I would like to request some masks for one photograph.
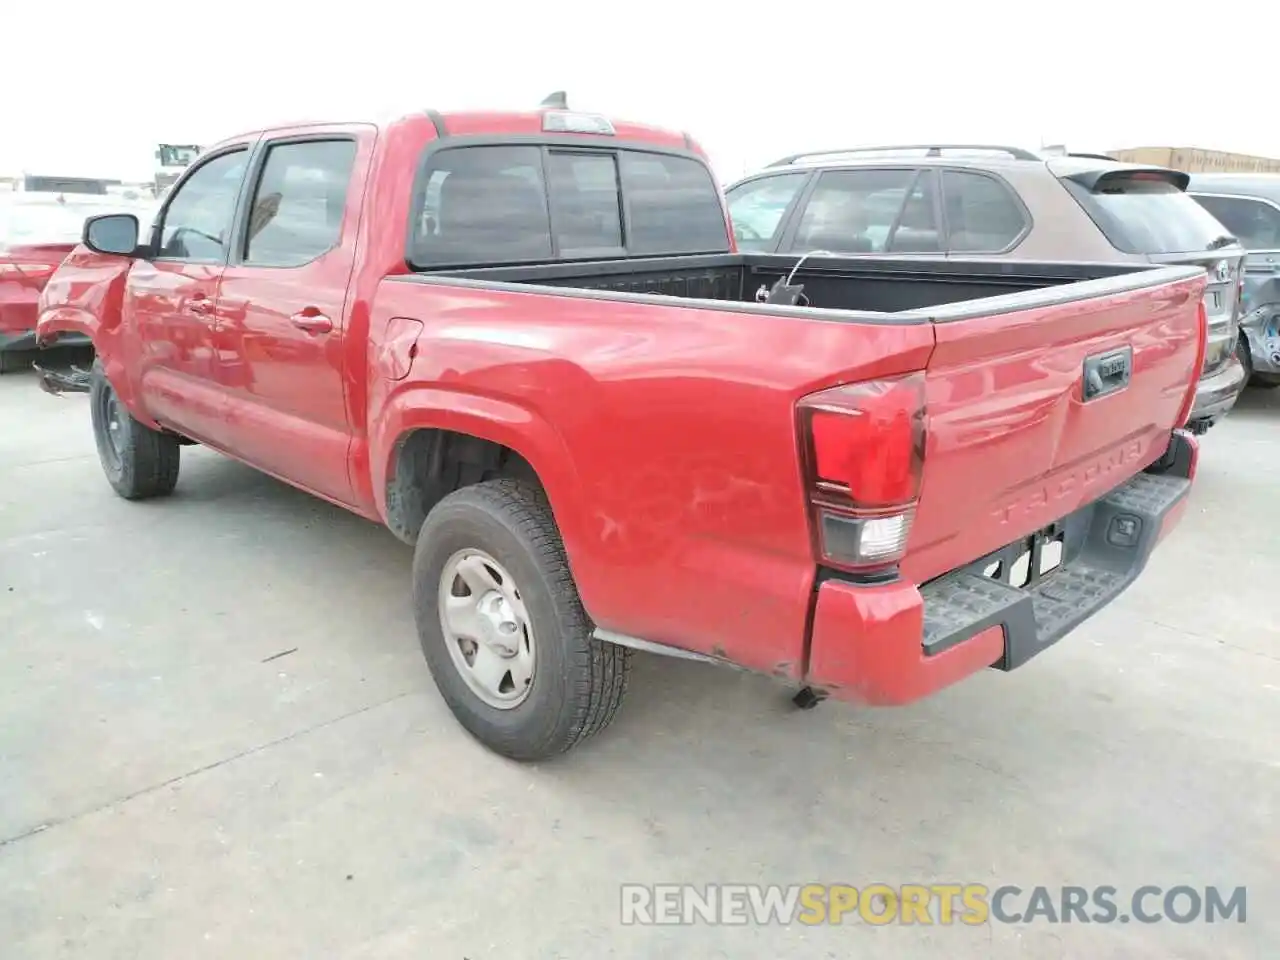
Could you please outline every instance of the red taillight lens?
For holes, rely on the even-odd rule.
[[[861,383],[832,388],[802,399],[799,408],[808,491],[814,514],[817,544],[822,559],[840,566],[859,568],[891,565],[902,557],[920,488],[925,446],[925,385],[923,372],[896,379]]]

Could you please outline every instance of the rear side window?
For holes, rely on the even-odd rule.
[[[784,214],[807,179],[808,173],[789,173],[757,179],[740,185],[728,193],[727,200],[735,238],[740,249],[758,251],[771,250],[776,239]]]
[[[1028,223],[1022,207],[1009,188],[994,177],[968,171],[948,170],[943,173],[946,218],[948,227],[948,249],[953,252],[976,253],[999,253],[1008,250],[1026,230]]]
[[[1063,184],[1095,222],[1111,244],[1122,252],[1149,255],[1201,252],[1225,245],[1230,239],[1215,218],[1176,185],[1160,176],[1140,173],[1135,175],[1113,174],[1101,177],[1091,189],[1071,179],[1062,180]]]
[[[1194,199],[1207,210],[1248,250],[1280,250],[1280,209],[1265,201],[1249,198],[1206,195],[1194,195]]]
[[[277,266],[295,266],[307,263],[336,246],[339,240],[349,184],[357,145],[349,139],[276,144],[270,147],[253,197],[244,263]]]
[[[890,235],[918,172],[913,169],[867,169],[863,170],[840,170],[823,172],[807,202],[791,246],[794,251],[826,250],[833,253],[856,254],[884,253],[888,250]]]
[[[623,150],[600,150],[534,146],[477,146],[444,149],[433,155],[418,199],[409,259],[413,266],[472,265],[633,255],[656,255],[728,251],[727,231],[717,188],[704,164],[687,158]]]

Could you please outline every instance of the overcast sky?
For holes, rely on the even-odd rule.
[[[1280,123],[1276,120],[1277,66],[1264,52],[1280,24],[1280,3],[1152,4],[1115,0],[1111,4],[762,2],[549,0],[537,4],[382,0],[347,2],[108,0],[46,4],[14,0],[3,15],[0,171],[147,179],[157,142],[208,144],[244,129],[301,119],[363,119],[426,108],[531,108],[551,90],[567,89],[572,107],[688,130],[705,145],[720,176],[728,181],[787,153],[826,146],[930,140],[998,142],[1036,148],[1046,142],[1088,151],[1139,145],[1197,146],[1280,157]]]

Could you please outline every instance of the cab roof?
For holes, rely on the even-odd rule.
[[[656,126],[579,111],[546,108],[537,110],[515,111],[453,111],[445,112],[430,110],[392,117],[342,121],[311,121],[281,124],[244,132],[227,140],[241,139],[262,134],[275,134],[314,127],[350,124],[367,124],[382,130],[427,122],[434,126],[438,137],[512,136],[589,134],[599,136],[602,130],[575,129],[573,119],[581,121],[577,126],[588,126],[589,122],[604,123],[612,131],[606,135],[617,141],[697,151],[697,146],[688,134]],[[551,116],[570,117],[569,128],[548,129]]]

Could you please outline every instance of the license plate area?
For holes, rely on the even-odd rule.
[[[1007,546],[985,558],[982,570],[984,576],[1016,588],[1028,588],[1036,586],[1061,568],[1064,556],[1065,528],[1062,523],[1055,523]]]

